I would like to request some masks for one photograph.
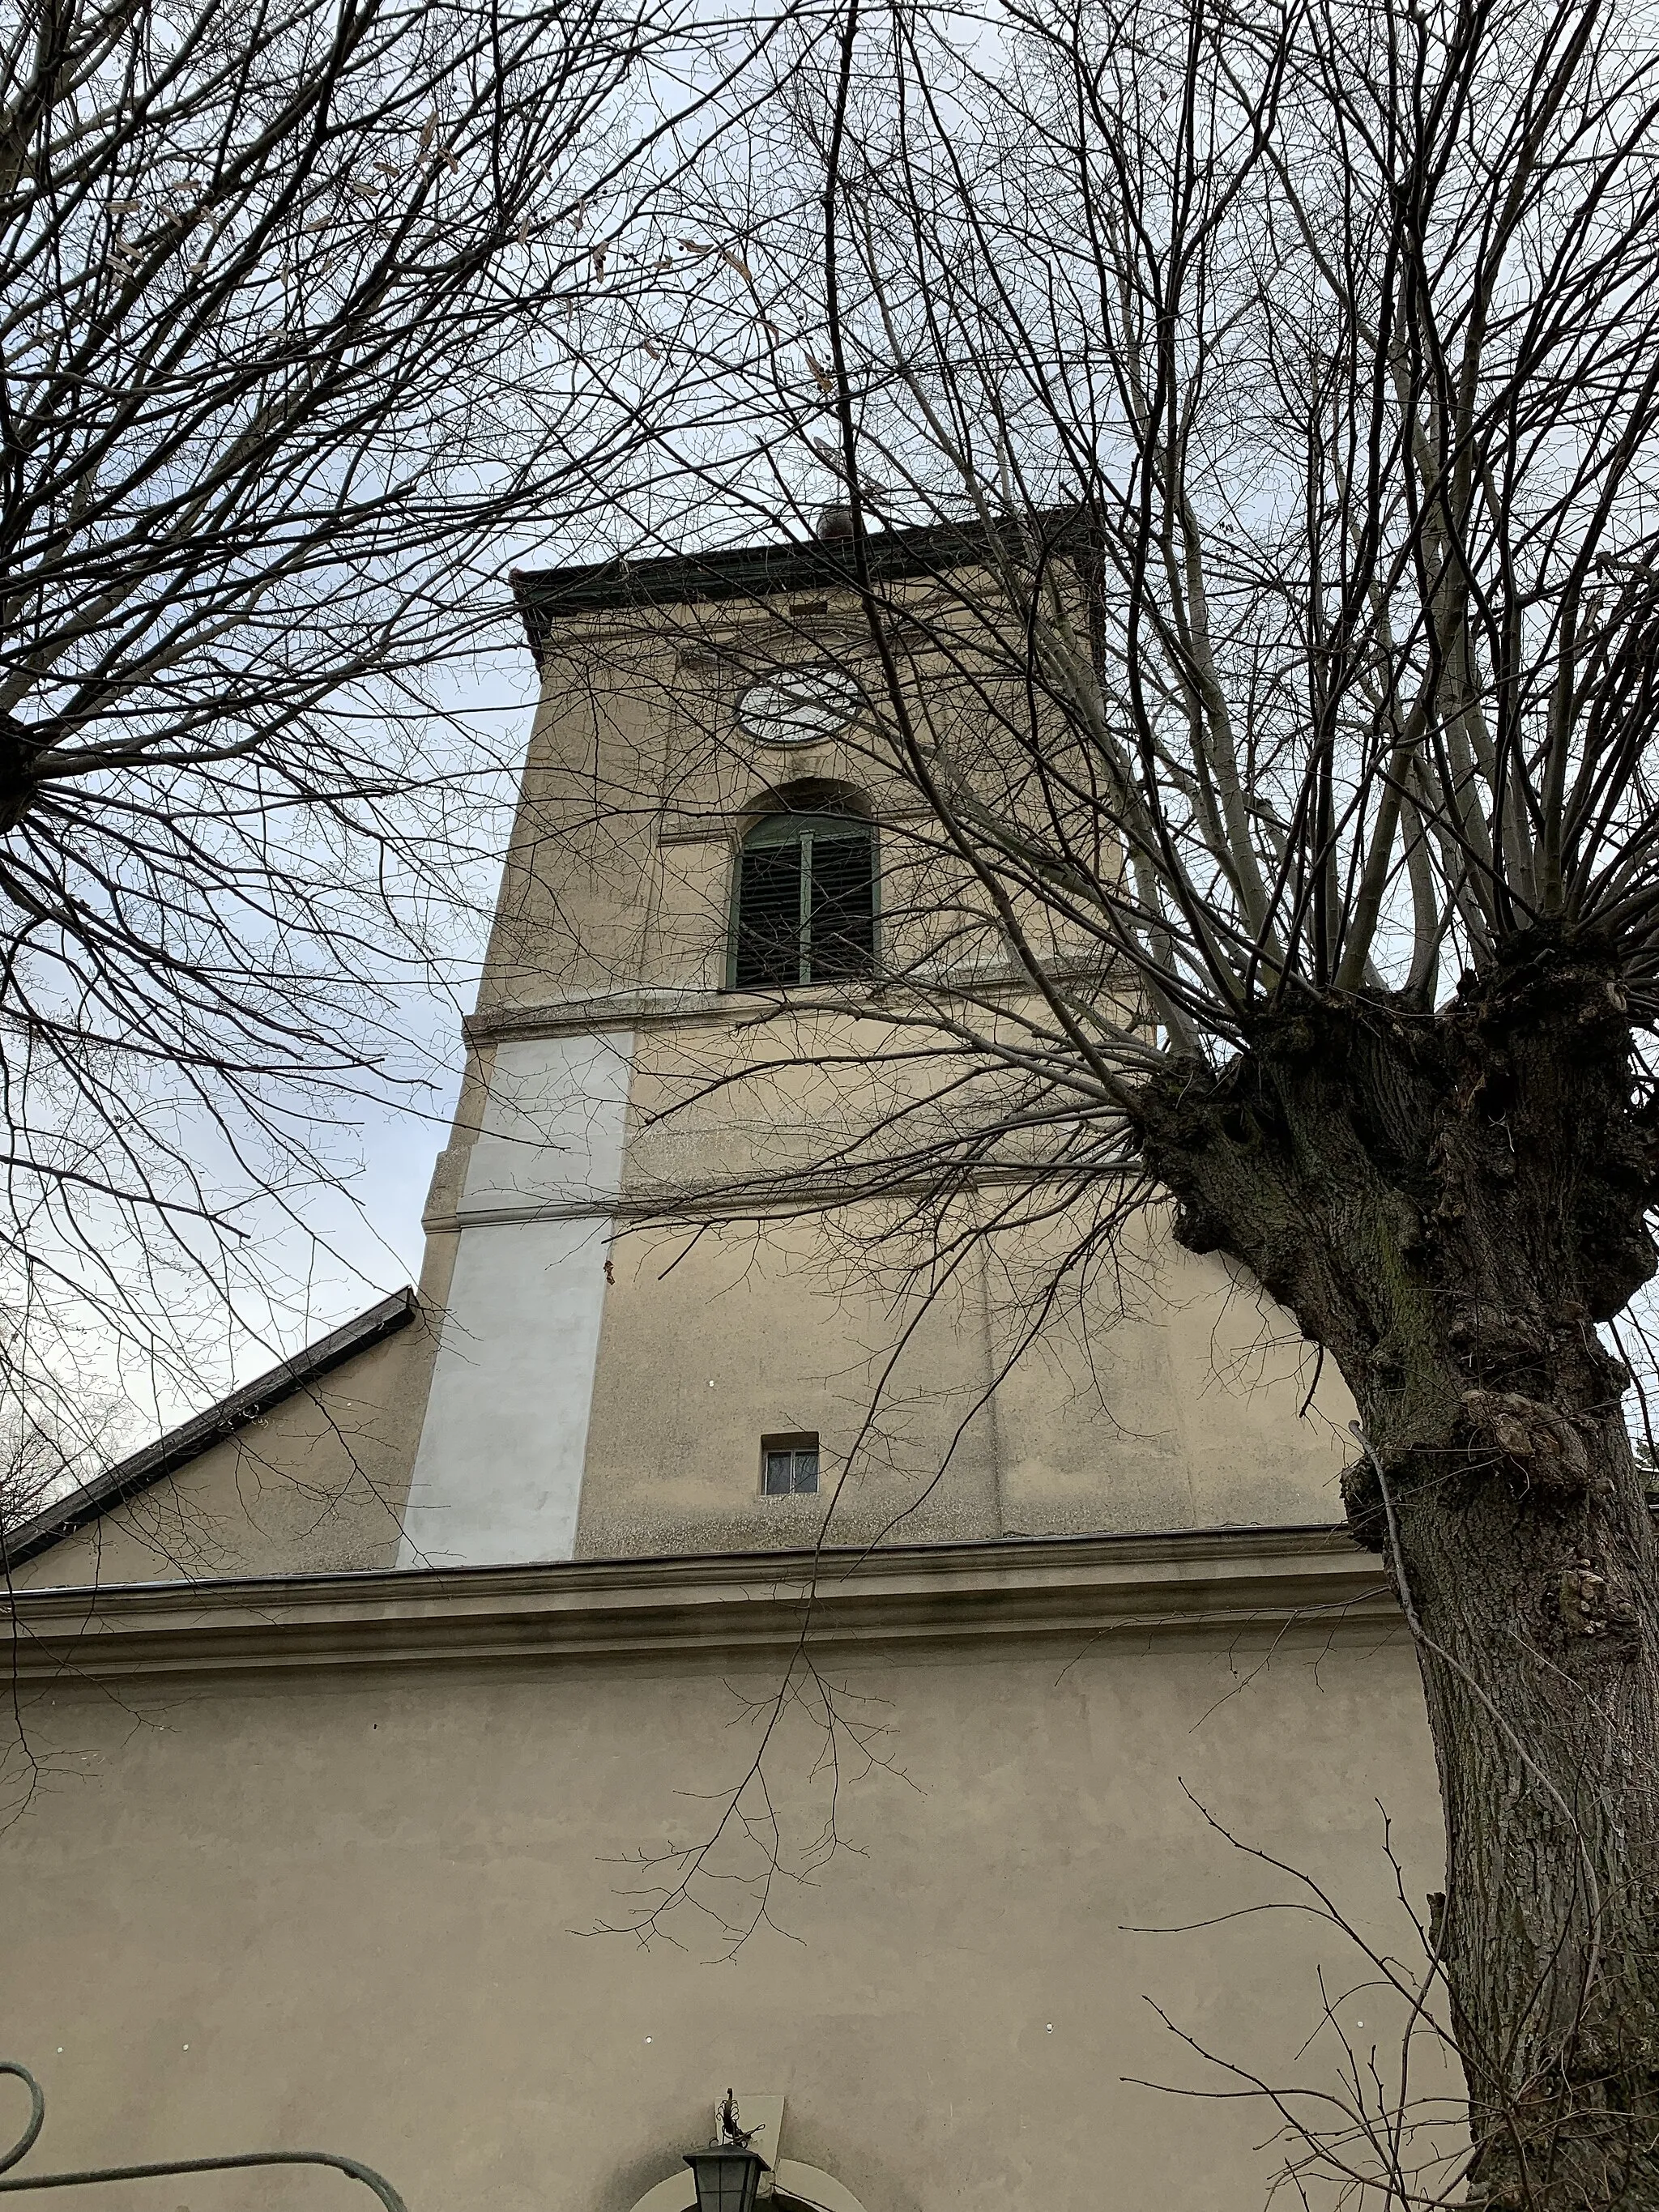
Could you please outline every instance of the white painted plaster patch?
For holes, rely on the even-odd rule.
[[[614,1033],[515,1042],[501,1048],[483,1127],[469,1163],[457,1257],[404,1522],[398,1565],[508,1564],[572,1558],[603,1308],[609,1212],[620,1190],[632,1035]],[[583,1206],[577,1216],[532,1218],[538,1206]],[[526,1218],[466,1219],[511,1209]]]
[[[497,1048],[483,1125],[470,1157],[460,1218],[518,1206],[591,1205],[608,1211],[621,1188],[627,1103],[635,1043],[631,1031],[511,1041]]]

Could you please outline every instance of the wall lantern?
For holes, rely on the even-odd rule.
[[[753,2212],[761,2174],[772,2171],[767,2160],[750,2147],[755,2130],[744,2130],[739,2124],[737,2103],[729,2087],[718,2115],[718,2134],[708,2147],[684,2154],[685,2163],[691,2167],[695,2179],[697,2212]]]
[[[685,2161],[692,2169],[696,2184],[697,2212],[753,2212],[760,2176],[771,2169],[759,2153],[749,2148],[726,2142],[685,2154]]]

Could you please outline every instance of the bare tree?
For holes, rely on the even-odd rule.
[[[103,1400],[81,1403],[68,1418],[56,1401],[33,1410],[20,1407],[0,1433],[0,1533],[45,1510],[53,1500],[99,1471],[118,1446],[123,1408],[107,1395]]]
[[[843,1089],[810,1151],[696,1194],[702,1210],[882,1200],[938,1271],[975,1237],[1042,1224],[1073,1271],[1164,1201],[1180,1243],[1248,1268],[1341,1371],[1362,1416],[1344,1495],[1353,1534],[1384,1555],[1417,1644],[1443,1795],[1449,1864],[1430,1933],[1470,2093],[1469,2201],[1497,2209],[1659,2203],[1659,1553],[1624,1413],[1632,1300],[1654,1273],[1659,1003],[1659,47],[1639,11],[1622,4],[1242,7],[1129,0],[1101,9],[1014,3],[973,21],[854,3],[775,112],[775,148],[708,184],[700,219],[742,264],[747,290],[676,328],[672,342],[728,369],[722,443],[690,422],[675,451],[719,482],[737,530],[799,526],[812,467],[842,510],[818,563],[860,614],[853,632],[802,618],[795,650],[861,685],[864,772],[884,821],[882,963],[854,1000],[875,1047],[830,1026],[846,988],[783,990],[721,1096],[805,1061]],[[1445,2201],[1385,2172],[1389,2201]]]
[[[382,1079],[398,1036],[398,987],[428,972],[434,910],[464,897],[496,757],[456,705],[466,655],[489,643],[507,601],[499,571],[530,530],[583,542],[595,472],[625,479],[632,412],[610,387],[609,331],[626,325],[651,265],[638,244],[653,200],[753,45],[734,17],[708,29],[675,0],[495,5],[311,0],[19,0],[0,23],[0,437],[4,442],[0,667],[0,1076],[6,1194],[0,1281],[25,1397],[61,1369],[65,1330],[126,1335],[173,1381],[191,1379],[197,1344],[183,1319],[257,1284],[245,1265],[252,1197],[292,1208],[331,1163],[318,1133]]]

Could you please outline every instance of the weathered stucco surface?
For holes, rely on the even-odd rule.
[[[1364,1970],[1304,1915],[1261,1913],[1191,1935],[1133,1933],[1294,1896],[1289,1882],[1229,1847],[1195,1807],[1320,1880],[1380,1945],[1411,1943],[1382,1847],[1381,1799],[1415,1900],[1439,1879],[1434,1783],[1413,1661],[1397,1629],[1304,1626],[848,1650],[828,1669],[848,1709],[877,1727],[878,1765],[814,1764],[822,1742],[799,1711],[775,1744],[772,1780],[791,1866],[799,1871],[838,1780],[842,1850],[804,1881],[779,1880],[765,1926],[726,1965],[714,1924],[692,1911],[670,1923],[686,1950],[586,1931],[633,1917],[638,1892],[659,1878],[629,1859],[700,1838],[757,1740],[744,1701],[776,1690],[776,1656],[723,1653],[285,1673],[43,1686],[28,1710],[40,1786],[6,1834],[6,2046],[38,2067],[50,2096],[52,2166],[299,2143],[347,2150],[384,2168],[416,2212],[624,2212],[705,2133],[710,2100],[732,2081],[787,2095],[786,2154],[839,2175],[870,2212],[1024,2207],[1238,2212],[1260,2203],[1273,2163],[1263,2112],[1231,2103],[1176,2102],[1120,2077],[1200,2084],[1203,2071],[1158,2023],[1148,1997],[1212,2050],[1279,2079],[1322,2079],[1321,2052],[1294,2057],[1318,2018],[1317,1960],[1342,1990]],[[203,2177],[160,2185],[156,2203],[197,2212],[349,2203],[343,2181]],[[1366,1995],[1345,2002],[1345,2023],[1361,2048],[1386,2018]]]
[[[593,1401],[577,1550],[585,1558],[795,1546],[807,1540],[844,1476],[830,1526],[838,1543],[1339,1520],[1344,1395],[1324,1385],[1305,1419],[1296,1418],[1313,1371],[1302,1350],[1220,1267],[1160,1245],[1119,1313],[1115,1295],[1095,1299],[1091,1328],[1066,1313],[990,1393],[1017,1340],[1006,1283],[980,1256],[925,1316],[890,1301],[845,1244],[811,1223],[775,1223],[765,1232],[640,1233],[615,1245]],[[793,1431],[821,1434],[823,1492],[817,1498],[761,1496],[759,1437]],[[902,1323],[918,1326],[889,1373]]]

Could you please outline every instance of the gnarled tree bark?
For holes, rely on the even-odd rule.
[[[1472,2200],[1492,2209],[1659,2203],[1659,1547],[1620,1407],[1630,1376],[1596,1334],[1656,1267],[1643,1212],[1655,1194],[1656,1119],[1637,1094],[1618,948],[1546,927],[1514,941],[1495,968],[1431,1017],[1385,996],[1314,997],[1266,1021],[1222,1074],[1189,1065],[1145,1089],[1138,1115],[1146,1155],[1177,1200],[1176,1238],[1240,1260],[1335,1358],[1360,1408],[1367,1444],[1343,1486],[1354,1534],[1385,1555],[1415,1631],[1448,1826],[1447,1889],[1438,1936],[1472,2105]]]

